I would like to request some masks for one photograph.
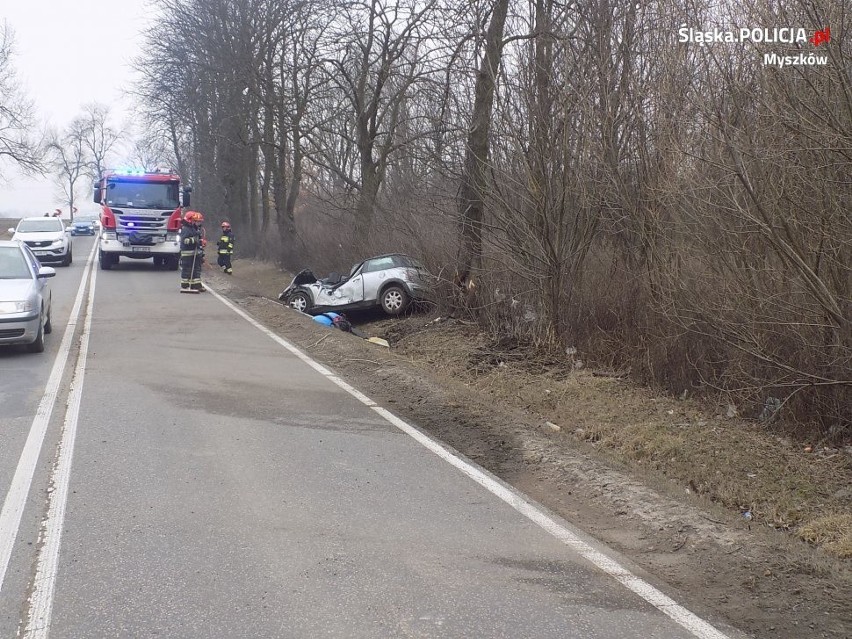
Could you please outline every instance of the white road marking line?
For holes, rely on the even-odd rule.
[[[0,512],[0,591],[2,591],[6,571],[9,564],[26,502],[60,385],[70,352],[89,273],[91,269],[97,243],[95,243],[88,258],[74,304],[55,360],[46,385],[45,391],[39,404],[9,489]]]
[[[71,469],[84,381],[92,319],[97,269],[91,269],[87,307],[80,342],[80,353],[72,378],[57,459],[51,477],[52,492],[50,493],[48,511],[42,523],[41,542],[37,562],[36,574],[30,599],[23,637],[30,639],[47,639],[50,627],[53,599],[58,570],[61,539],[70,482]]]
[[[496,479],[483,470],[455,455],[437,441],[380,406],[374,406],[373,410],[483,487],[568,546],[601,570],[614,578],[627,588],[658,609],[700,639],[728,639],[730,638],[696,615],[680,605],[650,584],[633,574],[614,560],[581,539],[562,524],[527,500],[522,493]]]
[[[608,574],[699,639],[732,639],[713,626],[673,600],[648,582],[634,575],[616,561],[587,543],[561,523],[530,502],[522,493],[505,484],[474,464],[462,459],[423,432],[401,419],[343,381],[328,369],[316,362],[215,291],[207,287],[215,297],[236,313],[328,379],[339,386],[432,452],[455,467],[520,513],[571,548],[599,569]]]

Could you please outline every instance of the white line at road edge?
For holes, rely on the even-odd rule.
[[[48,639],[53,599],[58,570],[61,539],[70,482],[71,469],[84,381],[92,319],[97,269],[93,268],[90,273],[88,298],[80,345],[79,355],[71,382],[58,454],[51,478],[52,493],[50,493],[48,511],[42,523],[41,540],[34,583],[30,599],[23,637],[27,639]]]
[[[39,404],[9,489],[0,512],[0,592],[2,592],[3,583],[18,532],[26,501],[36,469],[38,460],[71,348],[89,273],[91,269],[97,243],[95,243],[87,259],[82,278],[60,346],[46,385],[45,391]]]
[[[641,578],[634,575],[616,561],[581,539],[563,524],[533,504],[521,493],[506,485],[475,465],[458,457],[438,442],[382,407],[338,377],[328,369],[315,361],[253,318],[224,297],[208,287],[209,291],[224,304],[312,368],[346,391],[435,454],[455,467],[520,513],[571,548],[580,555],[666,615],[699,639],[732,639]]]

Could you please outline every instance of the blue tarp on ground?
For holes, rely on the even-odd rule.
[[[319,315],[313,317],[313,320],[317,322],[326,326],[333,326],[333,320],[339,316],[338,314],[333,312],[323,314]]]

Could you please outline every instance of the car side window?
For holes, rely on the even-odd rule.
[[[365,265],[363,271],[365,273],[385,270],[394,267],[394,258],[392,257],[386,257],[369,260]]]

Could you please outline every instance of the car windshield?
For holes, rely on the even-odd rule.
[[[179,205],[178,195],[179,193],[178,182],[166,182],[148,183],[128,181],[109,181],[106,204],[110,206],[134,208],[139,209],[164,209],[175,210]]]
[[[21,220],[17,228],[17,232],[27,233],[34,232],[55,232],[64,230],[61,220],[57,218],[38,218],[36,219],[29,219]]]
[[[0,247],[0,279],[29,279],[32,277],[23,253],[18,247]]]

